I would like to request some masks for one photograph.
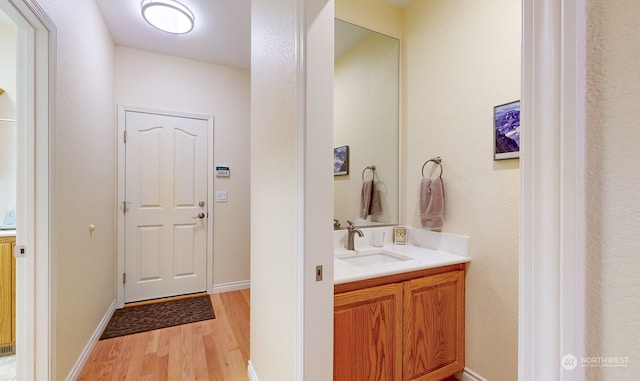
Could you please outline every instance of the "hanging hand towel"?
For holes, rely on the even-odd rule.
[[[441,177],[425,178],[423,176],[420,186],[420,194],[419,196],[420,210],[419,214],[422,228],[441,231],[443,226],[444,212],[444,187]]]
[[[364,181],[362,185],[361,195],[360,210],[360,218],[365,219],[370,215],[381,215],[381,209],[380,202],[376,188],[375,183],[372,179],[368,181]]]
[[[372,181],[371,194],[371,200],[369,210],[369,214],[374,216],[378,216],[381,215],[381,206],[380,202],[379,193],[376,186],[375,181]]]

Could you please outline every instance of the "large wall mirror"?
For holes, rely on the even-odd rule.
[[[398,224],[399,217],[399,40],[353,24],[336,19],[335,26],[334,125],[334,215],[344,229],[347,219],[359,226]],[[375,200],[362,201],[363,183],[374,179],[379,209],[372,208],[364,213],[362,205],[374,204]]]

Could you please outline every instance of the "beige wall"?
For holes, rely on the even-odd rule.
[[[66,377],[101,320],[115,298],[114,270],[115,258],[115,148],[113,86],[113,43],[94,1],[79,1],[51,0],[43,1],[45,8],[57,28],[57,80],[55,106],[54,161],[51,165],[53,185],[53,211],[52,232],[54,252],[53,289],[55,347],[53,352],[55,375],[60,381]],[[96,231],[89,233],[89,224],[95,224]]]
[[[214,189],[210,191],[228,191],[228,203],[214,203],[213,210],[214,247],[213,280],[214,287],[232,286],[237,282],[248,282],[250,277],[250,204],[249,151],[250,71],[117,46],[115,50],[115,99],[117,104],[152,108],[173,111],[205,114],[214,116],[214,162],[211,166],[221,165],[230,167],[231,176],[227,178],[221,177],[214,178]]]
[[[295,51],[296,45],[296,2],[291,0],[253,0],[252,5],[251,92],[251,205],[251,284],[251,363],[260,380],[278,380],[287,381],[296,379],[297,310],[298,270],[296,257],[297,247],[297,228],[298,184],[296,119],[297,111],[297,71]]]
[[[640,229],[640,173],[637,166],[640,161],[640,130],[637,123],[640,118],[639,96],[640,74],[637,61],[640,54],[640,29],[638,25],[640,10],[635,0],[614,1],[590,0],[588,4],[587,77],[587,130],[586,171],[587,227],[586,294],[587,356],[604,357],[628,357],[627,368],[589,368],[586,372],[588,380],[640,380],[640,350],[636,339],[640,336],[638,290],[640,283],[640,239],[638,233]]]
[[[431,0],[414,2],[404,10],[403,55],[405,133],[403,143],[405,225],[420,227],[418,212],[418,191],[422,164],[431,157],[441,156],[443,160],[446,201],[444,231],[470,236],[469,249],[472,260],[467,274],[466,351],[466,366],[484,378],[494,381],[516,380],[517,376],[519,173],[519,160],[493,161],[493,145],[492,114],[494,106],[520,99],[520,67],[521,15],[520,2],[508,0],[477,1],[473,0]]]
[[[16,27],[12,24],[0,24],[0,87],[6,91],[0,95],[0,119],[15,119],[16,79]],[[0,121],[0,225],[7,210],[15,210],[16,204],[16,122]]]

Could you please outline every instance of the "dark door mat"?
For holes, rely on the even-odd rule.
[[[215,316],[209,295],[131,307],[120,308],[115,311],[101,337],[100,340],[174,326],[207,320],[216,318]]]

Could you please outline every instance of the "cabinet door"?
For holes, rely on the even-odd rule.
[[[4,237],[0,244],[0,345],[13,343],[15,334],[13,334],[13,262],[13,253],[12,248],[14,244]]]
[[[390,284],[335,295],[334,314],[334,381],[389,381],[393,380],[398,381],[402,380],[402,321],[401,317],[402,303],[402,286],[398,284]]]
[[[12,314],[11,312],[12,322],[12,327],[11,342],[14,343],[16,342],[16,263],[16,259],[14,254],[14,250],[16,245],[15,241],[11,243],[11,256],[12,278],[12,283],[11,290],[12,288],[11,301],[11,306]]]
[[[415,279],[404,283],[404,305],[403,309],[404,351],[403,362],[404,372],[404,380],[440,380],[464,369],[464,271],[452,271],[446,273]]]

